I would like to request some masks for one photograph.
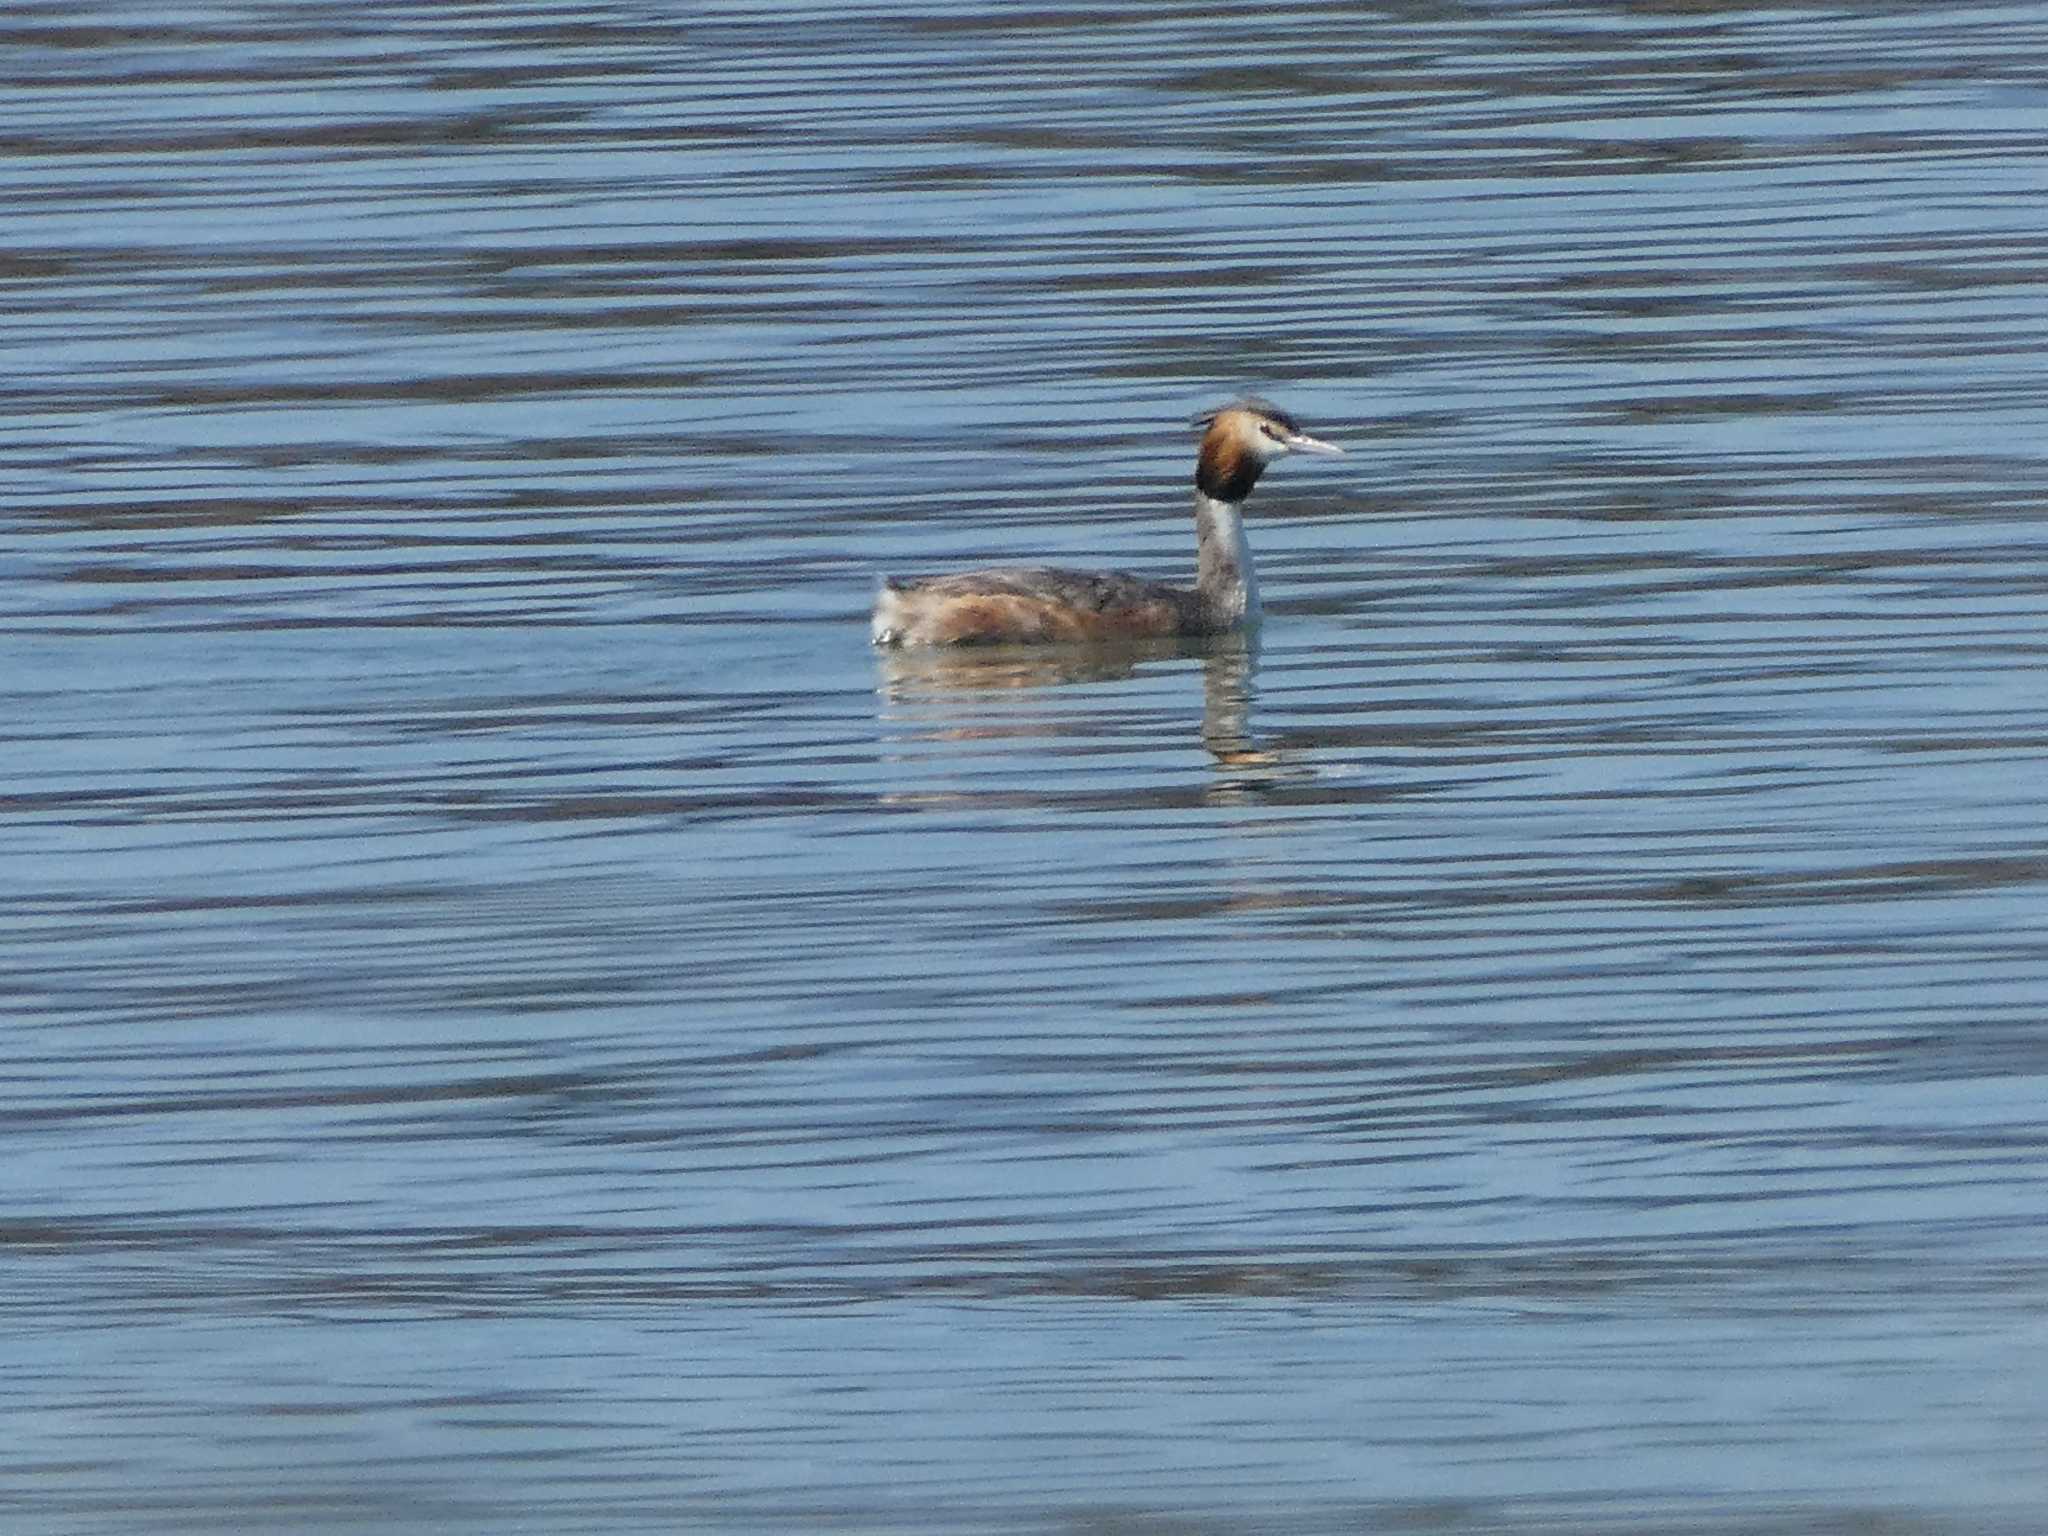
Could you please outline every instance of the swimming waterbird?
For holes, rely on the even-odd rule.
[[[1154,582],[1121,572],[1091,572],[1045,567],[1001,567],[913,580],[885,578],[875,606],[871,634],[876,645],[903,646],[1101,641],[1142,637],[1213,635],[1246,628],[1259,622],[1259,591],[1243,524],[1243,505],[1267,464],[1294,451],[1338,455],[1342,449],[1303,433],[1292,415],[1256,397],[1239,400],[1194,419],[1203,431],[1195,473],[1196,583],[1190,588]]]

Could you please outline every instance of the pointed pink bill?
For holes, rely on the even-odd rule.
[[[1291,432],[1283,440],[1286,446],[1292,450],[1327,455],[1340,455],[1344,452],[1342,448],[1300,432]]]

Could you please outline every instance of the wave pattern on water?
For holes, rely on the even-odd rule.
[[[0,1250],[9,1258],[1,1476],[34,1529],[839,1530],[2031,1531],[2048,1503],[2041,1469],[2048,718],[2035,677],[2048,646],[2048,276],[2038,238],[2048,24],[2032,6],[1261,6],[187,4],[86,2],[0,16],[0,823],[9,877],[0,890]],[[1184,572],[1188,413],[1248,385],[1276,394],[1353,457],[1273,472],[1253,508],[1269,617],[1261,645],[875,659],[862,625],[875,574],[1024,558]]]

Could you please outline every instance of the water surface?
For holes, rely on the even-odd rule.
[[[2048,1504],[2048,1122],[2048,703],[2048,349],[2040,164],[2048,148],[2048,23],[2029,5],[1204,7],[87,4],[0,17],[0,710],[2,1507],[20,1530],[1583,1532],[2035,1531]],[[875,576],[1018,558],[1188,571],[1189,414],[1256,386],[1353,455],[1276,467],[1253,504],[1268,619],[1258,645],[878,659],[864,641]]]

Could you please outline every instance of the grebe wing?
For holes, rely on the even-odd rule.
[[[1090,613],[1103,614],[1167,603],[1179,609],[1192,595],[1167,584],[1149,581],[1123,572],[1088,571],[1041,566],[991,568],[920,579],[885,578],[884,585],[891,590],[938,599],[961,597],[1006,596],[1052,603]]]
[[[1048,567],[1002,567],[915,580],[885,579],[875,610],[871,634],[877,644],[949,644],[1060,641],[1099,641],[1186,633],[1201,627],[1197,594],[1121,573],[1079,571]]]

